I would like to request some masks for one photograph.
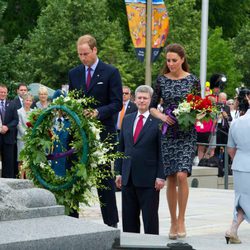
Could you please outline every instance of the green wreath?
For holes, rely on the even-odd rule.
[[[91,189],[94,187],[101,187],[101,180],[113,173],[104,171],[106,165],[110,165],[116,158],[120,157],[120,153],[112,153],[115,146],[107,141],[100,141],[100,134],[102,129],[102,125],[97,119],[91,118],[86,118],[83,114],[83,109],[90,109],[96,101],[92,98],[78,98],[77,93],[73,92],[66,97],[62,96],[55,99],[46,110],[36,109],[31,112],[29,116],[28,128],[23,139],[25,146],[20,154],[20,158],[23,162],[23,168],[26,172],[26,176],[33,181],[35,185],[51,190],[54,194],[58,203],[64,205],[68,214],[71,209],[79,210],[79,201],[88,204],[92,196]],[[71,150],[60,153],[67,155],[69,151],[74,152],[74,158],[70,169],[66,170],[66,175],[62,177],[56,175],[51,166],[51,162],[50,158],[54,142],[59,139],[53,132],[53,127],[55,123],[55,117],[62,113],[70,122],[70,126],[67,130],[70,135],[71,139],[69,146]],[[104,168],[96,167],[101,165],[104,166]]]

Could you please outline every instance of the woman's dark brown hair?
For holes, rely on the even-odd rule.
[[[165,49],[166,53],[166,54],[170,52],[178,54],[181,58],[184,58],[184,61],[182,65],[182,69],[187,72],[189,72],[189,67],[186,56],[184,48],[179,44],[178,44],[174,43],[176,44],[171,44],[167,45]],[[169,68],[168,67],[166,62],[164,62],[164,67],[162,69],[162,74],[165,74],[170,72]]]

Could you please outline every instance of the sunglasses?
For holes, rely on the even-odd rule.
[[[123,95],[129,95],[129,93],[127,92],[123,92]]]

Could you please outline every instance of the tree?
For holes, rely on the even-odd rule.
[[[16,69],[17,65],[16,60],[16,56],[21,52],[22,46],[22,40],[18,36],[12,43],[0,45],[0,82],[3,83],[8,86],[8,97],[12,99],[16,96],[17,79],[19,79],[18,71]]]
[[[250,62],[250,25],[248,21],[242,28],[238,34],[233,40],[233,51],[235,55],[236,59],[236,64],[239,71],[241,71],[243,78],[242,80],[246,87],[247,86],[250,90],[250,66],[249,68]],[[240,85],[240,83],[237,84]]]
[[[3,17],[1,21],[0,28],[2,30],[4,41],[5,43],[9,43],[13,41],[18,35],[22,38],[27,38],[28,34],[28,32],[32,30],[36,25],[37,18],[40,13],[39,3],[35,0],[30,1],[22,0],[8,0],[7,3],[7,7],[3,15]]]
[[[208,54],[207,69],[207,73],[208,77],[215,73],[222,73],[226,75],[227,79],[227,85],[225,91],[229,96],[233,97],[235,94],[235,89],[238,85],[242,76],[238,69],[236,68],[235,61],[235,56],[232,50],[232,42],[222,39],[222,28],[217,28],[214,30],[210,30],[210,33],[208,41]]]
[[[76,51],[76,41],[79,36],[88,33],[94,35],[97,39],[99,55],[101,59],[118,67],[122,75],[123,83],[129,86],[133,89],[139,85],[145,83],[145,64],[137,61],[129,32],[124,0],[100,0],[97,5],[95,0],[86,1],[82,0],[36,0],[41,10],[41,14],[38,18],[36,27],[30,31],[28,38],[22,40],[20,37],[13,42],[2,46],[0,42],[0,73],[0,80],[4,79],[5,82],[15,82],[24,81],[28,83],[33,82],[41,82],[53,88],[59,88],[61,84],[67,83],[68,78],[67,73],[69,69],[80,63]],[[195,8],[198,0],[184,0],[186,1],[175,0],[169,1],[165,0],[170,19],[170,25],[167,43],[179,43],[183,45],[186,50],[191,70],[191,72],[199,76],[200,66],[200,30],[201,16],[200,9]],[[208,78],[213,71],[224,70],[221,65],[228,65],[226,61],[227,55],[232,55],[230,48],[232,49],[231,41],[223,39],[223,33],[217,37],[224,47],[222,57],[217,56],[221,49],[215,40],[209,42]],[[152,66],[152,78],[154,82],[162,67],[165,62],[165,54],[163,51],[158,59]],[[237,80],[240,81],[238,71],[236,70],[236,78],[230,75],[230,83]],[[241,71],[245,78],[248,73],[247,66],[243,66]],[[235,70],[234,54],[230,60],[232,66]],[[245,41],[244,34],[239,38]],[[0,4],[5,2],[0,0]],[[239,4],[244,4],[241,0]],[[241,62],[240,58],[236,59]],[[222,0],[217,3],[224,2]]]
[[[237,35],[238,31],[240,30],[242,25],[249,21],[250,7],[250,0],[209,0],[209,27],[211,28],[222,27],[223,33],[223,38],[231,38]],[[202,4],[202,0],[196,0],[196,8],[200,10]]]
[[[74,0],[70,1],[64,0],[48,0],[46,8],[44,8],[41,15],[38,20],[38,25],[30,35],[28,40],[24,41],[24,47],[21,54],[18,57],[19,72],[21,77],[28,82],[40,82],[57,89],[62,84],[67,83],[67,73],[69,69],[79,63],[76,50],[76,42],[79,36],[89,33],[96,37],[100,51],[102,50],[102,44],[109,35],[119,28],[115,22],[111,23],[107,18],[107,9],[104,0],[99,1],[97,5],[96,5],[94,0],[87,1],[81,0]]]

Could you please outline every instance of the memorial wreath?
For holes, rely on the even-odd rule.
[[[26,173],[27,178],[32,180],[38,186],[44,187],[54,193],[58,203],[65,206],[67,214],[73,209],[78,210],[80,202],[88,204],[92,196],[91,190],[93,187],[106,188],[101,186],[102,179],[106,178],[112,174],[111,172],[106,170],[105,166],[110,165],[117,158],[122,155],[114,152],[115,145],[109,142],[109,140],[103,141],[100,140],[100,134],[102,130],[102,125],[97,119],[84,117],[83,111],[90,108],[96,101],[92,98],[79,98],[79,93],[75,92],[71,92],[65,97],[62,95],[54,100],[46,110],[36,109],[30,113],[26,133],[23,139],[25,146],[21,152],[20,157],[23,163],[23,169]],[[63,157],[68,166],[58,166],[66,168],[65,175],[61,176],[57,175],[51,166],[53,162],[59,161]],[[64,144],[56,132],[58,130],[64,130],[68,135],[67,145],[63,145],[60,153],[55,150],[55,145]],[[56,128],[58,125],[56,121],[58,117],[68,121],[69,126],[63,126]]]

